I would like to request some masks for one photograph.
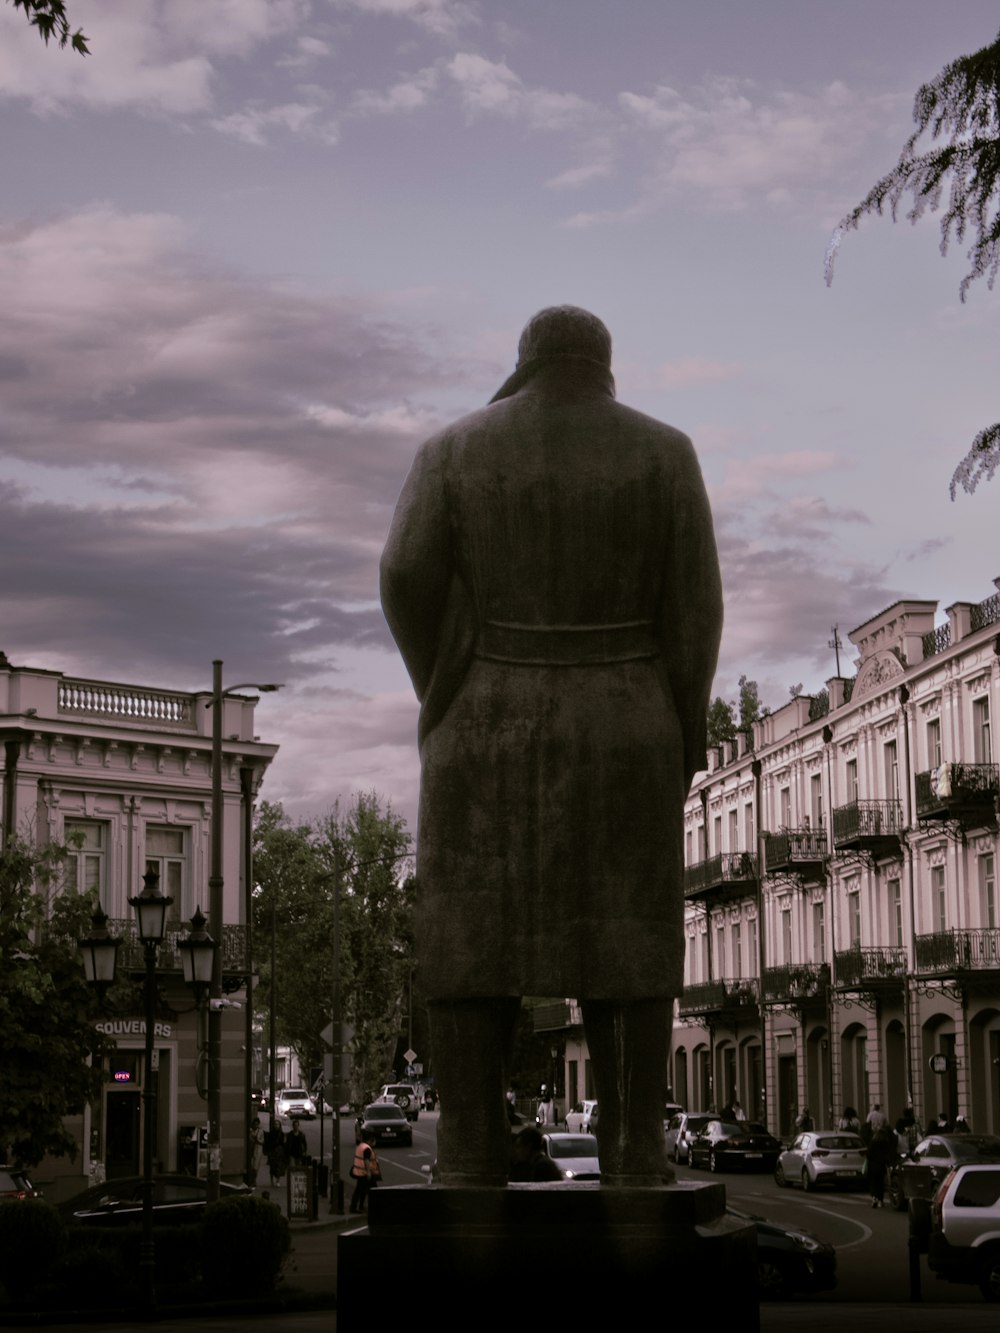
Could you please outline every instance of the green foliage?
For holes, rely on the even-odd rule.
[[[736,739],[737,733],[743,733],[749,741],[752,733],[752,724],[768,714],[768,710],[760,704],[758,683],[744,675],[739,676],[739,701],[727,701],[718,695],[709,707],[707,723],[708,727],[707,746],[711,748]]]
[[[64,852],[56,846],[40,851],[14,838],[0,858],[0,1153],[23,1166],[35,1166],[46,1154],[74,1156],[76,1143],[63,1118],[81,1113],[88,1101],[100,1094],[102,1058],[114,1046],[86,1019],[91,1000],[75,941],[88,932],[95,901],[89,894],[55,893]]]
[[[345,813],[338,804],[322,821],[293,824],[279,805],[262,804],[255,831],[255,941],[262,979],[255,995],[261,1014],[269,1010],[271,978],[270,945],[273,920],[276,962],[276,1003],[279,1039],[291,1044],[307,1067],[321,1064],[323,1049],[320,1034],[332,1017],[334,884],[340,882],[341,980],[344,1020],[355,1031],[352,1046],[352,1100],[359,1103],[389,1074],[402,1020],[403,1001],[413,963],[412,915],[413,879],[403,874],[412,843],[404,822],[375,793],[358,793]]]
[[[36,28],[47,46],[53,36],[61,48],[70,45],[72,49],[82,55],[90,54],[87,39],[80,28],[75,33],[71,32],[64,0],[13,0],[15,9],[22,9],[29,23]]]
[[[202,1229],[202,1270],[206,1284],[221,1294],[259,1294],[273,1289],[291,1248],[289,1225],[276,1204],[253,1195],[220,1200],[206,1207]]]
[[[46,1280],[50,1272],[63,1256],[66,1246],[66,1230],[60,1214],[51,1204],[41,1199],[0,1200],[0,1281],[12,1301],[19,1302],[25,1300],[37,1286]]]
[[[960,283],[959,296],[964,303],[972,281],[983,276],[992,291],[1000,266],[1000,34],[991,45],[948,64],[936,78],[918,89],[912,115],[917,128],[904,145],[898,162],[838,224],[828,246],[825,261],[826,285],[832,283],[834,262],[844,233],[857,229],[864,217],[889,211],[894,222],[906,196],[912,200],[905,217],[915,224],[929,208],[934,213],[947,197],[940,223],[940,252],[945,255],[953,238],[961,244],[969,233],[975,238],[967,255],[971,267]],[[949,489],[953,501],[959,486],[971,494],[981,480],[989,480],[1000,465],[1000,422],[979,431],[968,452],[954,472]],[[934,145],[918,151],[917,145],[926,133]]]
[[[725,700],[719,695],[710,704],[707,717],[707,746],[713,749],[724,743],[735,739],[736,729],[735,704]]]

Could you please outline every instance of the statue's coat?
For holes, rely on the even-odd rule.
[[[609,372],[583,359],[542,367],[501,400],[460,420],[421,446],[399,499],[382,562],[382,605],[421,702],[419,733],[422,770],[417,863],[417,952],[425,995],[438,999],[535,994],[626,1000],[677,995],[683,971],[683,804],[693,773],[704,764],[706,715],[721,630],[721,589],[713,529],[701,473],[688,437],[614,401]]]

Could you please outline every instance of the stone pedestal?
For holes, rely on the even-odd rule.
[[[442,1331],[468,1327],[488,1313],[492,1323],[530,1319],[533,1325],[558,1327],[589,1326],[599,1310],[646,1311],[675,1309],[679,1292],[695,1294],[700,1320],[706,1327],[733,1326],[746,1333],[759,1329],[754,1229],[726,1214],[724,1185],[688,1181],[658,1188],[622,1190],[585,1182],[509,1186],[505,1189],[466,1190],[432,1186],[378,1188],[369,1195],[369,1230],[338,1238],[338,1327],[348,1333],[369,1328],[373,1319],[416,1307],[424,1310]]]

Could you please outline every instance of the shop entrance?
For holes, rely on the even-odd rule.
[[[107,1180],[139,1175],[141,1171],[140,1160],[141,1093],[137,1090],[129,1089],[125,1090],[109,1089],[105,1101],[106,1130],[105,1168]]]

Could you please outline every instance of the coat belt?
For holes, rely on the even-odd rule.
[[[660,653],[653,635],[653,621],[634,621],[610,624],[584,625],[541,625],[488,621],[480,629],[475,655],[483,659],[525,666],[561,666],[602,665],[656,657]]]

